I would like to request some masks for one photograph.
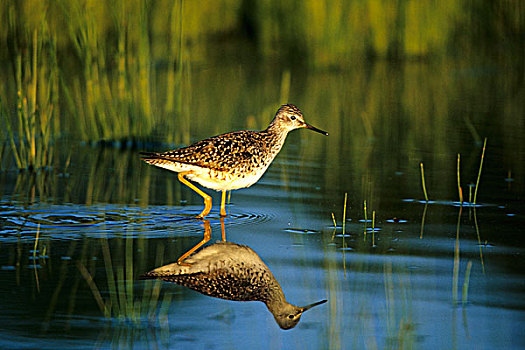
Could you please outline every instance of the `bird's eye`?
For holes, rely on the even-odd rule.
[[[290,117],[291,120],[295,120],[297,118],[293,115],[291,116]]]
[[[290,319],[294,319],[294,315],[292,314],[291,314],[287,317]]]

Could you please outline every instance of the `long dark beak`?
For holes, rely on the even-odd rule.
[[[327,302],[327,300],[322,300],[315,303],[302,307],[301,308],[301,313],[302,313],[312,308],[313,307],[323,304]]]
[[[315,127],[311,125],[306,123],[305,127],[311,130],[322,134],[326,136],[328,136],[328,133]]]

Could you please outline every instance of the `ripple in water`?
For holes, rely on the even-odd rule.
[[[319,231],[308,229],[291,228],[283,230],[290,233],[305,234],[314,234],[319,233]]]
[[[0,220],[3,224],[0,230],[0,240],[7,240],[22,237],[33,239],[37,230],[48,236],[59,239],[77,239],[82,236],[101,236],[108,237],[123,236],[162,237],[203,235],[203,222],[194,218],[203,209],[199,206],[189,207],[174,207],[160,206],[143,208],[139,207],[111,205],[94,205],[90,206],[69,204],[59,205],[38,204],[29,208],[21,206],[0,206]],[[240,211],[236,209],[223,220],[228,226],[235,225],[248,225],[270,221],[274,217],[273,213],[264,213]],[[219,213],[214,211],[206,217],[213,226],[220,226],[220,218]]]

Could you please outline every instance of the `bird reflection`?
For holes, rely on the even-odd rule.
[[[225,241],[224,225],[221,225],[223,236],[223,241],[206,247],[192,256],[187,257],[205,243],[201,242],[180,258],[178,262],[162,266],[142,275],[140,279],[160,279],[181,285],[206,295],[223,299],[237,301],[260,301],[264,303],[282,329],[291,329],[297,325],[303,313],[313,307],[327,302],[324,300],[302,307],[288,303],[281,287],[270,270],[256,253],[248,246]],[[205,241],[211,231],[209,221],[205,220]]]

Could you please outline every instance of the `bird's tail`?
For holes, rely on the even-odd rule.
[[[143,274],[138,277],[139,280],[143,280],[158,279],[160,276],[156,273],[149,272],[144,274]]]
[[[153,165],[165,168],[165,167],[173,165],[173,161],[169,159],[166,159],[166,157],[159,153],[151,152],[140,152],[141,159],[147,163]]]
[[[159,158],[159,153],[153,152],[139,152],[141,159],[146,160],[151,159],[155,159]]]

